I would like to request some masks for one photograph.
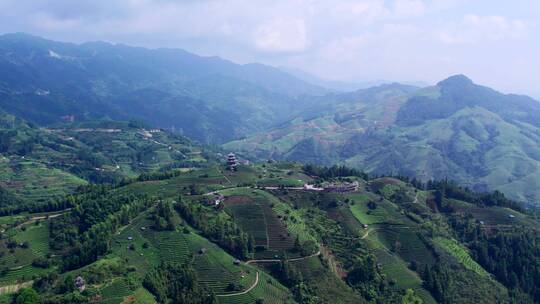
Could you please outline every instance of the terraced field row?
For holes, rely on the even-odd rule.
[[[294,239],[290,235],[286,228],[283,225],[275,213],[272,209],[268,204],[264,204],[262,207],[266,221],[269,243],[269,249],[272,250],[284,251],[292,249],[294,246]]]
[[[377,260],[382,266],[383,272],[396,281],[401,288],[416,288],[421,286],[422,282],[418,275],[412,271],[408,269],[407,265],[404,261],[397,257],[387,252],[383,249],[378,249],[374,251],[377,258]]]
[[[219,297],[218,300],[220,304],[254,304],[258,299],[263,300],[265,304],[272,304],[293,303],[290,295],[284,287],[274,280],[262,272],[259,272],[259,281],[255,288],[246,294],[236,295],[228,297]]]
[[[280,202],[274,205],[273,210],[282,218],[286,228],[293,237],[298,237],[301,242],[307,241],[309,240],[316,241],[309,232],[309,228],[304,222],[300,214],[299,214],[289,206],[284,203]]]
[[[233,272],[224,267],[223,267],[210,258],[205,254],[199,254],[195,256],[194,265],[200,283],[211,289],[214,293],[219,294],[233,293],[238,291],[233,291],[227,290],[228,285],[232,283],[238,286],[243,286],[242,290],[249,287],[255,279],[255,275],[254,271],[248,270],[243,270],[238,265],[238,270]]]
[[[467,268],[473,271],[482,276],[488,277],[491,275],[470,256],[466,249],[464,248],[454,240],[439,237],[434,239],[434,242],[446,251],[451,255],[455,257],[459,262]]]
[[[263,210],[259,204],[252,201],[246,202],[247,203],[226,205],[226,210],[235,220],[238,225],[246,232],[253,237],[256,245],[267,247],[268,243],[267,227]]]
[[[147,230],[141,234],[148,240],[156,247],[160,254],[161,260],[165,262],[185,262],[190,257],[189,253],[190,251],[188,245],[184,236],[181,232],[177,231],[166,231],[156,232]]]
[[[328,211],[328,216],[332,219],[343,225],[346,230],[353,235],[358,235],[359,233],[363,233],[364,228],[354,216],[349,208],[343,206],[338,209]]]
[[[99,303],[115,304],[122,303],[125,297],[131,295],[133,291],[129,289],[129,288],[124,279],[117,279],[111,283],[100,290],[101,295],[102,299]]]
[[[397,210],[392,204],[387,201],[381,201],[375,202],[376,208],[371,210],[367,205],[367,203],[356,203],[350,206],[351,213],[363,224],[371,225],[376,224],[390,223],[395,224],[402,224],[404,223],[401,215],[397,211]]]
[[[47,255],[50,251],[49,244],[49,230],[46,224],[40,224],[36,226],[34,223],[30,225],[26,225],[26,230],[19,232],[15,237],[16,242],[28,242],[29,246],[33,253],[37,256],[43,256]]]
[[[405,260],[409,262],[413,261],[417,261],[418,263],[431,265],[436,261],[431,251],[418,236],[414,229],[406,226],[386,226],[381,228],[380,228],[374,233],[387,248],[392,249]]]
[[[44,274],[51,271],[51,269],[36,268],[30,265],[25,266],[14,270],[10,270],[7,274],[0,277],[0,285],[7,285],[12,284],[18,282],[23,282],[27,281],[32,280],[33,277],[37,275]]]

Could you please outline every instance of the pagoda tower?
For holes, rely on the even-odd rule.
[[[232,171],[236,171],[237,169],[238,161],[234,153],[229,153],[227,159],[227,166],[228,170]]]

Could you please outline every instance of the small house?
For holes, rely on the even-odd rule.
[[[76,288],[81,292],[85,290],[85,281],[81,276],[77,276],[74,282]]]

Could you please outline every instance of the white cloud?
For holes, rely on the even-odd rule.
[[[423,1],[419,0],[396,0],[394,4],[394,13],[396,17],[417,17],[423,15],[426,11],[426,6]]]
[[[438,35],[441,42],[448,44],[473,44],[492,41],[521,38],[525,36],[528,28],[524,21],[517,19],[509,19],[502,16],[481,16],[473,14],[468,14],[459,22],[455,24],[450,24],[439,30]]]
[[[78,42],[93,40],[102,40],[149,47],[178,47],[203,55],[216,55],[242,63],[259,62],[280,66],[287,65],[317,73],[322,76],[345,80],[366,80],[377,78],[436,80],[451,73],[477,73],[491,79],[496,78],[491,71],[494,61],[501,71],[512,71],[515,82],[524,82],[523,78],[528,77],[528,86],[536,87],[540,45],[536,23],[540,7],[537,0],[522,0],[528,7],[523,9],[507,1],[479,0],[211,0],[104,0],[83,1],[62,0],[0,0],[0,32],[23,31],[59,40]],[[514,58],[522,58],[527,64],[517,64]]]
[[[275,19],[259,26],[254,33],[254,40],[257,48],[264,51],[283,52],[297,52],[306,50],[309,44],[306,31],[306,26],[303,19]]]

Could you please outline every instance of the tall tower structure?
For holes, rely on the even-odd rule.
[[[234,153],[229,153],[227,157],[227,169],[231,171],[237,171],[238,161]]]

